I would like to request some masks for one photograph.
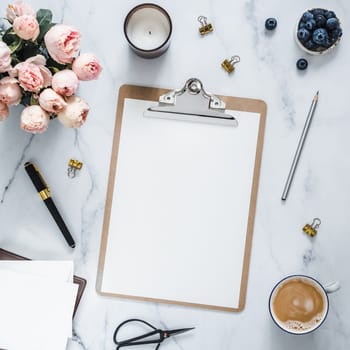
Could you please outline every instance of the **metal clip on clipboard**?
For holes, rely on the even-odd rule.
[[[159,97],[159,105],[150,107],[145,111],[144,116],[149,117],[164,118],[188,121],[204,122],[206,123],[211,122],[234,126],[238,126],[237,118],[225,112],[225,103],[216,96],[208,93],[204,90],[202,82],[196,78],[190,78],[181,89],[171,91]]]

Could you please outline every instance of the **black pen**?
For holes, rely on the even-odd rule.
[[[38,192],[41,198],[44,202],[62,233],[69,246],[73,248],[75,247],[75,243],[69,231],[57,209],[51,197],[50,191],[37,166],[30,162],[26,162],[24,165],[25,169],[31,180],[34,186]]]

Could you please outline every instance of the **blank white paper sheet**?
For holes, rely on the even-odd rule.
[[[73,263],[69,261],[0,261],[0,349],[19,350],[65,350],[68,338],[72,336],[72,317],[77,293],[78,285],[73,283]]]
[[[222,308],[238,308],[239,302],[247,231],[260,121],[260,114],[240,111],[226,111],[236,117],[239,123],[238,127],[203,122],[199,123],[162,118],[144,117],[144,111],[158,102],[129,99],[125,99],[110,219],[103,270],[99,289],[101,293],[113,294],[186,304],[210,306]]]

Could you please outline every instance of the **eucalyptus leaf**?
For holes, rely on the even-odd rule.
[[[40,26],[43,25],[47,25],[51,23],[52,22],[52,18],[53,16],[51,10],[47,9],[41,9],[37,11],[36,17],[38,22]]]
[[[47,23],[39,25],[40,33],[37,39],[37,40],[40,44],[43,40],[45,35],[49,30],[50,29],[56,24],[53,23]]]

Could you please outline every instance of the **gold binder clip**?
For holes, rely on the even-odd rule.
[[[201,28],[200,26],[199,31],[201,35],[205,35],[213,31],[213,27],[212,24],[209,23],[208,25],[207,21],[207,17],[203,16],[199,16],[198,19],[198,20],[201,25]]]
[[[320,226],[321,222],[322,221],[318,218],[314,218],[312,224],[307,224],[303,227],[303,231],[307,234],[312,237],[316,235],[318,227]]]
[[[81,169],[83,165],[83,163],[75,159],[70,159],[68,165],[68,169],[67,171],[68,177],[72,178],[76,177],[77,174]]]
[[[233,55],[230,60],[226,59],[222,62],[221,66],[229,73],[231,73],[233,72],[235,68],[235,64],[240,62],[240,57],[237,55]]]

